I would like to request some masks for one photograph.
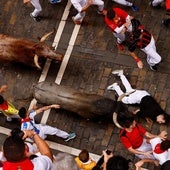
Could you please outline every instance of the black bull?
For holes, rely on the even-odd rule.
[[[35,86],[34,87],[33,94],[38,103],[47,104],[45,105],[56,104],[60,104],[61,108],[76,113],[82,117],[88,119],[92,119],[104,117],[108,117],[112,119],[114,111],[115,111],[117,102],[113,100],[99,95],[83,93],[76,90],[68,87],[55,84],[55,83],[42,82]]]

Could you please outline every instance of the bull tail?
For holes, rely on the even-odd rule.
[[[35,54],[34,58],[34,62],[37,68],[41,70],[42,69],[39,64],[38,61],[38,57],[39,59],[38,55]]]
[[[44,42],[49,36],[55,32],[56,32],[55,28],[54,30],[48,33],[43,36],[42,37],[40,40],[40,42]]]

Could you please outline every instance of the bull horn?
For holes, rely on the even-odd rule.
[[[117,113],[115,111],[113,114],[113,121],[116,126],[121,129],[122,129],[122,126],[118,123],[117,118]],[[123,98],[124,97],[128,94],[125,93],[123,94],[122,95],[118,97],[117,101],[121,101]]]
[[[42,37],[40,40],[40,42],[44,42],[48,37],[56,31],[55,28],[54,30],[48,33],[43,36]]]
[[[34,64],[35,64],[37,68],[41,70],[41,68],[38,62],[38,57],[39,59],[38,55],[35,54],[34,59]]]

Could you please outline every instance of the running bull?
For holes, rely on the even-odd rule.
[[[40,56],[44,56],[42,57],[53,59],[58,61],[62,61],[63,56],[61,54],[57,54],[48,46],[43,42],[55,31],[53,31],[44,35],[40,40],[40,42],[35,42],[30,40],[24,39],[19,39],[15,38],[2,34],[0,34],[0,61],[17,62],[23,63],[27,65],[34,66],[35,68],[35,66],[39,69],[41,69],[41,67],[38,62],[39,55]]]
[[[60,105],[63,109],[76,113],[82,117],[87,119],[100,120],[107,118],[111,119],[112,121],[113,116],[113,112],[114,114],[116,108],[117,102],[113,100],[99,95],[83,93],[71,88],[64,86],[58,85],[55,83],[44,82],[40,82],[35,87],[34,85],[33,94],[38,103],[40,103],[48,105],[56,103]]]

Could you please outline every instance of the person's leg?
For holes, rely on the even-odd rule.
[[[33,17],[37,17],[42,10],[42,8],[40,4],[39,0],[32,0],[30,1],[31,3],[34,7],[35,8],[33,12],[31,13]]]
[[[120,96],[124,94],[124,93],[121,89],[119,85],[117,83],[113,83],[113,84],[108,86],[107,89],[108,90],[115,90],[119,97]]]
[[[98,11],[101,12],[104,10],[104,1],[100,0],[93,0],[93,5],[97,5],[98,7]]]
[[[41,128],[42,131],[43,129],[44,134],[49,135],[55,135],[62,138],[66,139],[69,135],[68,133],[64,131],[57,128],[46,125],[42,125]]]
[[[165,0],[153,0],[151,3],[152,6],[155,7],[157,6]]]
[[[124,86],[126,90],[126,93],[134,91],[134,90],[131,85],[123,73],[121,76],[120,74],[120,78],[122,82],[122,83]]]
[[[150,44],[146,45],[148,46],[143,49],[140,49],[147,54],[147,61],[151,68],[152,67],[156,65],[161,62],[161,56],[157,53],[154,39],[153,38],[152,36]]]

